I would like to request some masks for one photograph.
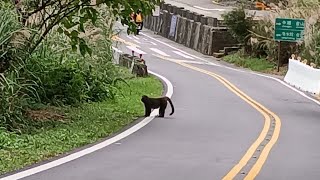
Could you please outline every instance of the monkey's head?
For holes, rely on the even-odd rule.
[[[146,102],[148,101],[149,97],[145,95],[143,95],[141,99],[141,101],[145,103]]]

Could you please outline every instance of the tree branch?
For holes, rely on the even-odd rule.
[[[28,11],[28,17],[34,14],[35,14],[49,6],[51,6],[58,2],[60,2],[60,0],[58,1],[49,1],[45,3],[42,3],[42,6],[38,7],[37,9],[32,12],[29,13]],[[49,3],[50,2],[52,3]]]
[[[76,6],[68,12],[63,15],[63,16],[57,19],[53,22],[52,22],[41,36],[40,38],[30,50],[29,53],[31,54],[42,41],[50,31],[53,27],[60,23],[62,19],[66,17],[75,10],[80,7],[82,6],[80,5],[78,5]]]

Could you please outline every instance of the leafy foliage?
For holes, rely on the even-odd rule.
[[[274,12],[257,23],[255,25],[252,29],[251,34],[255,41],[254,46],[262,46],[265,52],[267,53],[270,60],[276,60],[277,54],[277,43],[273,40],[274,32],[274,20],[276,17],[291,18],[298,18],[305,19],[305,24],[304,41],[298,42],[296,46],[294,43],[283,43],[281,52],[282,52],[281,56],[285,56],[287,60],[292,54],[296,54],[302,56],[308,60],[309,62],[313,62],[319,64],[320,57],[318,48],[320,44],[319,39],[319,30],[320,26],[319,22],[320,18],[319,14],[320,10],[320,5],[319,1],[315,0],[293,0],[288,2],[288,6],[284,9],[278,9]]]
[[[25,57],[25,52],[23,48],[24,47],[23,43],[28,39],[29,33],[26,29],[22,29],[22,27],[18,20],[18,17],[14,10],[12,5],[2,2],[0,2],[0,58],[0,73],[2,73],[7,69],[9,68],[12,61],[16,61],[24,57]]]
[[[97,0],[95,5],[89,0],[45,1],[39,0],[24,0],[16,6],[22,16],[19,18],[14,7],[10,4],[1,1],[0,20],[0,56],[2,72],[0,79],[0,126],[10,131],[21,132],[35,125],[27,116],[28,109],[36,108],[39,104],[62,105],[79,105],[86,102],[99,102],[109,99],[115,99],[119,90],[116,82],[122,79],[118,69],[112,62],[113,56],[111,46],[112,29],[114,21],[118,18],[124,23],[129,23],[129,14],[140,7],[147,14],[158,0],[144,1]]]
[[[19,130],[21,128],[26,124],[26,120],[24,118],[24,113],[25,109],[29,107],[29,103],[31,99],[34,99],[38,97],[35,88],[38,85],[32,81],[19,76],[19,73],[15,72],[11,72],[9,75],[8,73],[6,78],[3,74],[0,74],[0,127],[3,127],[11,131]]]
[[[252,26],[252,17],[247,17],[246,13],[245,12],[244,6],[241,6],[225,14],[223,14],[224,21],[225,23],[230,29],[231,34],[241,43],[245,44],[247,42],[249,34],[251,33],[247,30],[250,30]]]
[[[0,72],[0,127],[3,127],[11,131],[13,131],[21,126],[24,122],[23,116],[24,110],[28,107],[28,103],[30,99],[35,99],[38,97],[35,88],[37,84],[31,80],[25,78],[21,73],[22,70],[23,72],[24,62],[20,60],[26,55],[23,44],[28,38],[28,31],[24,29],[21,29],[21,26],[18,20],[18,17],[13,10],[11,5],[0,1]],[[5,70],[9,68],[11,63],[14,67],[9,71],[5,72]]]
[[[114,81],[117,77],[117,74],[113,73],[117,70],[112,63],[112,55],[110,38],[108,41],[110,30],[102,30],[109,24],[105,24],[103,18],[97,20],[97,26],[101,28],[98,34],[94,35],[88,29],[88,34],[82,34],[82,40],[91,47],[95,49],[91,54],[93,56],[82,56],[78,53],[70,53],[71,48],[66,45],[69,39],[66,35],[55,32],[48,35],[48,40],[44,41],[26,62],[28,62],[26,68],[33,74],[29,78],[37,82],[40,85],[38,91],[40,95],[41,102],[72,105],[92,101],[101,101],[109,98],[113,98],[116,90],[114,87]],[[88,25],[84,28],[89,29],[92,27]]]
[[[246,54],[255,57],[262,57],[266,56],[268,60],[274,61],[277,60],[278,50],[278,43],[274,41],[273,37],[274,35],[274,28],[275,18],[279,17],[288,18],[296,18],[305,19],[305,23],[304,40],[297,43],[293,43],[283,42],[281,46],[280,56],[281,60],[280,64],[287,62],[292,53],[302,57],[303,59],[307,59],[308,64],[312,62],[320,66],[320,36],[319,32],[320,26],[320,2],[317,0],[300,0],[284,1],[280,0],[273,3],[278,3],[278,7],[271,13],[258,21],[253,22],[247,22],[244,15],[245,13],[243,9],[239,8],[225,15],[226,24],[230,27],[235,37],[241,42],[245,44],[245,48],[250,48],[251,52],[246,50]]]
[[[58,26],[58,32],[62,33],[69,37],[71,41],[70,42],[73,50],[79,49],[83,56],[87,53],[91,55],[92,51],[86,44],[84,40],[80,37],[80,33],[85,33],[85,24],[91,22],[94,26],[100,14],[100,9],[106,8],[110,9],[113,15],[124,24],[129,25],[129,30],[134,30],[135,24],[130,21],[130,14],[141,8],[145,15],[151,13],[155,5],[160,3],[160,0],[143,0],[139,1],[123,0],[97,0],[93,1],[89,0],[76,0],[54,1],[32,0],[24,0],[21,6],[24,6],[25,11],[21,12],[24,16],[27,25],[35,28],[39,30],[33,35],[33,43],[30,49],[31,53],[34,50],[54,27]]]

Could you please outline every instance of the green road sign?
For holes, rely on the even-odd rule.
[[[275,30],[274,39],[277,41],[287,41],[294,42],[298,41],[303,40],[304,35],[305,21],[304,19],[298,19],[280,18],[276,18],[275,26]]]

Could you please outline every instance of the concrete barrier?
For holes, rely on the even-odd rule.
[[[177,42],[181,44],[182,44],[187,40],[185,39],[187,34],[186,31],[186,25],[187,19],[183,17],[180,17],[180,22],[179,27],[180,31],[178,35],[178,40]]]
[[[192,38],[192,35],[194,22],[193,20],[187,19],[186,22],[186,37],[185,37],[186,39],[184,44],[186,47],[190,47]]]
[[[203,54],[208,55],[208,52],[209,44],[211,44],[213,43],[208,41],[210,41],[210,33],[211,27],[207,25],[203,25],[203,33],[201,41],[201,48],[199,52],[201,52]]]
[[[238,42],[231,35],[226,27],[219,27],[220,23],[217,18],[208,17],[201,14],[195,13],[180,7],[173,6],[169,4],[163,3],[161,5],[160,16],[156,17],[151,16],[147,16],[144,20],[145,24],[145,28],[149,29],[159,34],[164,37],[186,46],[204,54],[209,55],[213,55],[213,53],[218,52],[226,47],[230,47],[237,46]]]
[[[207,17],[208,19],[207,20],[207,24],[208,26],[217,27],[218,25],[218,19],[216,18],[211,17]]]
[[[152,21],[152,16],[147,16],[144,20],[144,26],[145,28],[150,29]]]
[[[162,31],[161,36],[162,34],[162,36],[167,38],[169,33],[171,22],[171,18],[169,17],[171,17],[168,11],[163,11],[163,15],[162,17],[163,21],[163,25],[161,29]]]
[[[170,4],[166,3],[163,3],[161,7],[162,10],[168,10],[168,5]]]
[[[204,35],[205,37],[204,30],[204,26],[200,21],[201,26],[200,24],[199,38],[198,41],[198,45],[196,49],[198,52],[201,52],[202,45],[203,39]]]
[[[201,16],[201,15],[197,13],[193,13],[193,20],[196,22],[200,22]]]
[[[178,14],[178,9],[180,9],[176,6],[172,6],[172,12],[170,13],[177,14]],[[170,12],[170,11],[169,10],[169,12]]]
[[[284,81],[291,85],[292,85],[304,91],[310,92],[311,93],[318,94],[320,91],[320,69],[315,69],[303,63],[293,59],[289,59],[288,70],[285,76]]]
[[[186,11],[186,18],[192,20],[193,18],[193,13],[191,11],[187,10]]]
[[[188,10],[182,9],[181,10],[181,16],[183,17],[187,17]]]
[[[208,24],[208,17],[204,16],[201,16],[200,19],[201,24],[206,25]]]
[[[173,13],[174,6],[170,4],[168,6],[168,11],[169,13]]]
[[[163,21],[162,17],[161,19],[162,15],[162,14],[159,15],[161,16],[157,18],[157,21],[156,32],[160,34],[161,32]]]
[[[178,8],[177,13],[178,15],[183,16],[183,14],[184,8]]]
[[[153,31],[154,30],[154,26],[153,28],[155,22],[154,21],[154,17],[152,16],[150,20],[151,22],[150,21],[150,25],[149,29]]]
[[[200,31],[201,23],[199,22],[195,22],[194,25],[195,27],[193,35],[192,48],[195,50],[197,50],[199,41]]]
[[[211,55],[209,56],[213,55],[214,51],[213,48],[213,44],[214,40],[213,42],[215,30],[213,27],[211,27],[209,33],[209,38],[208,51],[208,55]]]

